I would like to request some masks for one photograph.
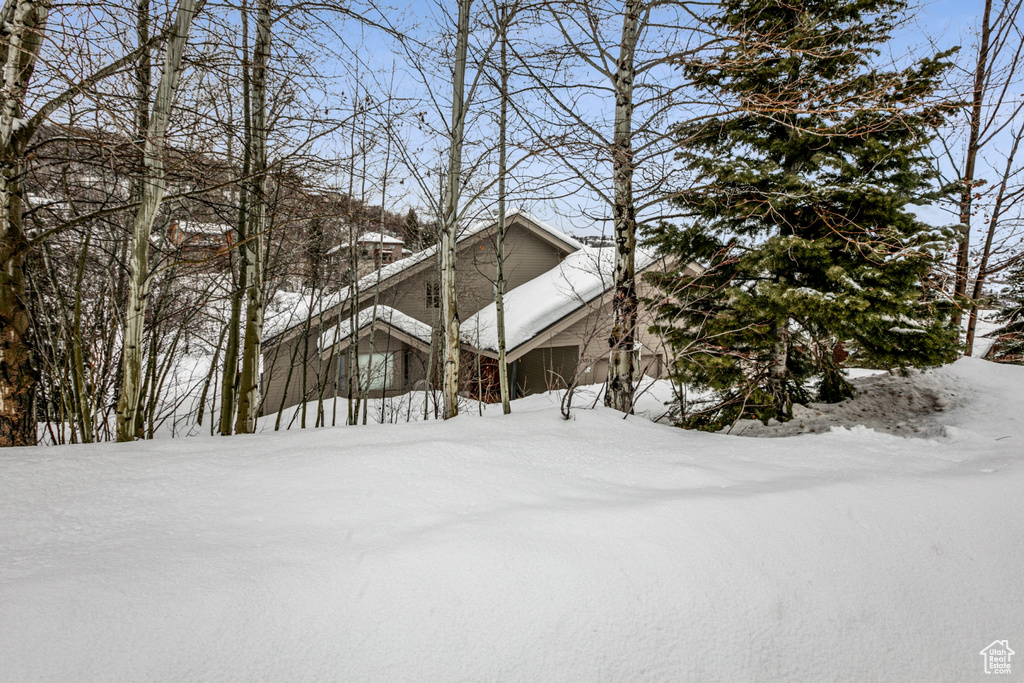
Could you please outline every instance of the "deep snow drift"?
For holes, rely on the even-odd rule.
[[[943,437],[907,439],[859,427],[772,440],[687,432],[599,409],[576,411],[574,421],[562,421],[550,396],[517,400],[514,415],[465,416],[448,421],[113,445],[17,450],[0,457],[0,680],[32,680],[555,680],[895,680],[962,681],[984,676],[981,649],[998,638],[1020,653],[1024,642],[1024,425],[1024,369],[969,359],[913,379],[959,389],[940,416]]]

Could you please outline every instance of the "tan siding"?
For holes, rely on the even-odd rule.
[[[309,346],[309,362],[303,366],[301,346],[290,381],[288,377],[288,365],[295,347],[301,340],[292,340],[283,345],[277,361],[264,376],[264,382],[266,398],[263,405],[262,415],[276,414],[281,405],[281,400],[287,381],[287,396],[284,406],[288,407],[300,403],[303,397],[303,383],[302,370],[306,371],[305,401],[316,400],[322,385],[325,398],[333,395],[337,384],[340,396],[348,392],[344,375],[338,380],[337,370],[340,357],[346,356],[347,349],[336,350],[333,356],[329,353],[318,359],[315,339],[311,334]],[[386,331],[376,330],[377,347],[372,347],[368,335],[359,341],[358,353],[370,353],[372,349],[379,353],[395,353],[395,389],[389,393],[412,390],[414,384],[425,377],[426,356],[422,351],[410,347],[402,341],[389,335]]]
[[[563,388],[571,381],[577,362],[578,347],[574,346],[537,348],[516,361],[516,374],[517,395],[520,396],[544,392],[552,389]]]
[[[580,383],[587,384],[605,381],[607,373],[608,340],[612,326],[611,292],[590,303],[587,315],[556,334],[542,338],[541,347],[554,347],[575,346],[579,347],[580,369]],[[638,319],[637,339],[642,345],[640,366],[647,375],[661,377],[664,372],[665,360],[669,355],[662,339],[648,330],[653,321],[653,312],[641,303]],[[638,290],[641,298],[652,296],[655,291],[648,285],[640,283]],[[590,372],[585,371],[590,366]]]
[[[285,407],[299,403],[302,397],[303,375],[304,370],[307,393],[316,385],[316,359],[317,355],[315,336],[311,335],[307,345],[307,354],[303,353],[303,338],[296,338],[285,342],[269,351],[265,357],[265,363],[269,363],[270,367],[264,369],[263,382],[265,397],[261,411],[263,415],[276,414],[281,406],[281,400],[286,391]],[[295,367],[289,378],[289,366],[295,354]],[[309,364],[303,364],[303,358],[308,354]]]
[[[306,400],[316,399],[318,373],[333,389],[336,365],[318,357],[316,343],[321,333],[321,326],[314,321],[309,333],[308,361],[303,368],[301,349],[296,359],[296,367],[288,381],[288,367],[298,338],[281,342],[279,352],[269,348],[264,357],[265,366],[272,366],[264,374],[265,399],[262,410],[265,415],[277,412],[287,383],[286,407],[297,404],[303,399],[302,383],[304,371],[306,380]],[[460,318],[466,319],[493,301],[493,279],[496,267],[493,236],[485,233],[461,246],[457,262]],[[506,241],[506,289],[511,290],[557,266],[565,253],[518,223],[513,223],[508,230]],[[416,274],[379,290],[378,304],[392,307],[416,319],[436,327],[439,310],[427,306],[427,285],[438,281],[438,265],[432,264]],[[422,351],[410,350],[407,354],[403,343],[402,357],[411,359],[407,373],[409,389],[426,377],[427,358]],[[373,305],[373,294],[371,288],[360,295],[360,310]],[[335,309],[323,317],[327,322],[323,329],[330,329],[339,317]],[[348,319],[348,310],[341,311],[342,319]],[[364,340],[360,347],[368,349],[368,342]]]
[[[461,247],[458,254],[457,273],[460,318],[466,319],[494,301],[493,280],[496,268],[495,249],[491,237],[485,235]],[[511,290],[555,267],[561,260],[562,253],[523,227],[515,225],[508,232],[506,243],[506,289]],[[412,317],[429,324],[435,324],[438,309],[428,307],[426,299],[427,285],[438,282],[438,270],[435,266],[393,287],[381,299],[387,298],[387,304]]]

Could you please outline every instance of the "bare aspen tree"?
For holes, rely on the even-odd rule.
[[[953,318],[954,326],[959,327],[962,314],[960,307],[966,292],[969,272],[971,217],[976,181],[975,174],[979,149],[986,79],[989,66],[989,49],[991,33],[991,20],[993,0],[985,0],[978,53],[978,57],[975,69],[969,120],[969,133],[960,181],[961,185],[959,207],[959,216],[962,232],[958,249],[955,274],[954,296],[957,300],[958,309]]]
[[[440,277],[443,341],[442,349],[444,418],[448,419],[458,415],[458,400],[460,353],[460,323],[458,311],[456,280],[456,247],[459,224],[459,204],[461,189],[462,155],[467,106],[464,89],[469,35],[469,25],[472,0],[459,0],[453,78],[453,88],[449,152],[440,240],[441,270]]]
[[[1020,95],[1024,50],[1020,22],[1021,0],[985,0],[977,45],[969,69],[961,72],[968,82],[963,89],[954,83],[952,96],[963,95],[970,103],[963,124],[946,130],[939,139],[951,177],[946,178],[946,185],[956,188],[958,221],[962,230],[957,250],[954,281],[955,314],[953,323],[959,328],[965,308],[969,309],[965,351],[969,356],[973,349],[979,299],[988,278],[1002,269],[1003,260],[997,258],[1012,235],[1011,220],[1020,213],[1017,204],[1019,164],[1017,158],[1020,130],[1011,128],[1024,108]],[[971,287],[971,241],[975,218],[984,213],[983,224],[986,229],[974,282]],[[1004,156],[1002,165],[994,160]]]
[[[1017,254],[998,262],[993,261],[995,237],[1012,208],[1018,208],[1024,194],[1024,187],[1017,182],[1012,188],[1011,185],[1020,170],[1017,166],[1017,155],[1024,132],[1024,125],[1020,125],[1015,131],[1011,131],[1011,144],[1006,156],[1006,162],[996,192],[987,225],[985,241],[982,248],[979,265],[974,281],[967,328],[965,354],[969,356],[973,353],[980,300],[988,278],[1016,262]]]
[[[251,122],[250,77],[248,34],[248,3],[243,1],[241,9],[241,73],[243,142],[241,176],[243,180],[238,193],[238,208],[235,228],[240,265],[238,269],[238,277],[231,296],[231,308],[227,331],[227,343],[224,360],[224,369],[222,377],[219,431],[220,435],[231,435],[235,414],[237,391],[239,348],[242,307],[246,289],[248,243],[247,238],[248,206],[248,186],[251,169]]]
[[[378,252],[381,256],[377,266],[372,307],[372,313],[369,330],[371,368],[376,349],[376,326],[380,296],[381,272],[383,265],[385,219],[387,214],[386,205],[388,184],[392,158],[392,138],[391,131],[387,129],[392,123],[392,108],[393,100],[389,92],[386,108],[383,113],[383,119],[382,124],[385,129],[385,151],[381,181],[381,200],[378,233],[379,237]],[[383,408],[385,401],[387,386],[387,379],[385,375],[382,389],[381,410],[381,420],[383,424]],[[368,401],[364,393],[362,424],[367,424]],[[365,392],[368,394],[372,377],[372,371],[368,373]],[[394,84],[392,75],[391,91]],[[390,345],[390,331],[388,337]],[[386,374],[386,361],[384,366]]]
[[[267,201],[266,193],[267,153],[267,71],[271,42],[271,0],[259,0],[251,79],[251,132],[250,149],[253,177],[250,183],[251,205],[248,212],[247,242],[245,262],[247,295],[244,343],[242,357],[236,429],[238,433],[254,433],[260,400],[260,376],[261,342],[265,304],[264,286]]]
[[[358,322],[358,303],[361,297],[357,244],[357,239],[362,230],[357,228],[354,210],[355,164],[357,155],[356,142],[356,132],[357,118],[363,113],[357,87],[356,95],[353,99],[353,114],[350,141],[350,154],[348,180],[348,214],[347,218],[348,234],[348,310],[349,328],[352,338],[347,348],[347,397],[347,425],[357,425],[361,393],[359,381],[360,370],[357,338]],[[339,305],[338,324],[340,330],[342,309]],[[360,204],[360,220],[362,217],[362,208]],[[363,121],[365,134],[365,115]]]
[[[23,189],[20,182],[25,150],[30,132],[24,127],[26,95],[42,42],[50,5],[49,1],[5,0],[0,16],[0,65],[3,81],[0,96],[0,446],[22,446],[36,444],[36,429],[34,407],[36,379],[32,353],[28,342],[29,316],[25,301],[26,281],[25,265],[29,242],[22,225]]]
[[[146,180],[134,220],[129,263],[129,280],[128,303],[124,328],[122,359],[122,385],[119,397],[117,435],[119,441],[131,441],[136,437],[139,404],[142,386],[142,348],[150,274],[149,269],[149,242],[153,224],[166,190],[164,171],[165,138],[175,94],[180,76],[182,56],[194,16],[205,0],[181,0],[171,34],[166,45],[163,69],[152,108],[144,149],[144,175]]]
[[[638,216],[641,212],[649,220],[672,218],[665,200],[677,193],[686,181],[672,161],[674,153],[671,132],[675,124],[717,107],[718,103],[695,103],[689,100],[688,82],[673,66],[700,51],[707,38],[687,3],[633,0],[595,2],[552,0],[535,16],[537,37],[513,48],[518,67],[528,74],[542,106],[517,111],[533,134],[541,153],[563,170],[563,193],[588,192],[608,213],[592,216],[596,221],[610,218],[616,257],[612,325],[609,333],[605,404],[623,412],[631,413],[636,382],[640,379],[636,350],[638,299],[635,266]]]
[[[92,403],[89,399],[88,384],[82,350],[84,343],[81,332],[82,312],[82,290],[92,233],[89,229],[82,245],[76,276],[76,283],[72,327],[72,376],[74,392],[77,397],[78,417],[82,443],[92,443],[94,439],[92,411]]]
[[[507,415],[511,413],[509,383],[506,348],[505,309],[504,310],[505,276],[506,196],[507,156],[507,126],[509,77],[508,62],[508,29],[511,17],[507,3],[502,3],[498,11],[499,49],[499,96],[500,100],[499,125],[498,195],[498,232],[496,240],[496,262],[495,295],[498,353],[499,389],[503,413]]]
[[[137,173],[131,185],[131,201],[141,204],[145,196],[147,183],[145,146],[151,120],[152,74],[152,66],[151,51],[145,47],[149,39],[150,17],[151,9],[149,0],[139,0],[136,4],[136,45],[143,50],[135,66],[134,72],[135,82],[135,151]],[[141,432],[143,420],[143,408],[141,398],[137,401],[136,436]],[[125,282],[126,287],[130,287],[131,275],[130,269]],[[124,376],[124,361],[122,344],[122,379]],[[130,240],[126,248],[131,249]]]
[[[639,37],[641,3],[637,0],[626,0],[623,9],[623,21],[619,53],[612,79],[615,99],[614,134],[612,153],[614,192],[613,212],[616,253],[614,277],[613,324],[609,342],[610,351],[605,405],[623,412],[632,412],[636,373],[633,350],[636,331],[638,303],[635,268],[636,236],[636,217],[633,196],[633,87],[636,74],[634,58]]]
[[[468,83],[472,6],[471,0],[461,0],[456,6],[454,50],[437,52],[429,41],[402,40],[401,46],[411,68],[417,72],[424,86],[430,91],[443,78],[433,72],[437,64],[452,65],[444,79],[451,78],[453,98],[448,109],[435,94],[425,99],[424,105],[434,110],[438,120],[431,123],[422,110],[414,112],[411,128],[415,129],[413,140],[422,140],[423,135],[447,139],[445,148],[430,149],[429,154],[437,153],[441,160],[440,164],[424,163],[422,143],[395,136],[395,155],[411,178],[420,187],[422,198],[436,218],[437,236],[439,318],[435,329],[436,353],[428,356],[424,415],[429,415],[435,371],[441,380],[441,412],[446,419],[457,415],[460,374],[460,320],[458,310],[458,290],[455,258],[459,234],[469,220],[481,210],[480,202],[491,192],[490,202],[497,180],[492,172],[486,180],[480,181],[481,170],[494,159],[493,133],[483,143],[472,139],[469,144],[475,145],[473,157],[468,163],[464,157],[468,131],[472,132],[475,121],[470,120],[471,106],[489,71],[488,61],[498,41],[498,31],[491,32],[489,40],[473,46],[472,65],[475,71]]]

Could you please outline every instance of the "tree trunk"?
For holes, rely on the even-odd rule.
[[[963,232],[959,246],[955,273],[954,294],[957,306],[953,320],[954,325],[958,330],[961,323],[963,299],[966,293],[969,270],[969,258],[972,204],[974,195],[976,162],[979,150],[979,140],[985,90],[985,83],[988,77],[992,0],[986,0],[983,16],[978,57],[975,73],[972,103],[970,118],[970,130],[966,153],[965,165],[961,181],[963,185],[959,205],[961,226]]]
[[[0,18],[0,62],[3,82],[0,94],[0,446],[27,446],[36,444],[35,399],[37,376],[30,344],[30,320],[26,295],[26,260],[30,246],[22,226],[22,203],[23,189],[21,182],[25,148],[28,136],[23,128],[25,97],[45,30],[50,1],[6,0]]]
[[[0,158],[0,259],[4,267],[0,271],[0,446],[30,446],[36,444],[35,407],[35,395],[37,380],[34,358],[29,342],[30,332],[30,320],[26,302],[26,258],[29,247],[21,222],[20,150],[16,144],[12,150],[9,146]]]
[[[255,176],[251,184],[251,206],[248,216],[246,267],[246,282],[247,292],[245,332],[236,427],[237,433],[254,433],[256,425],[257,411],[260,404],[260,380],[261,340],[265,307],[264,294],[264,267],[266,235],[267,108],[266,101],[266,76],[271,37],[271,0],[260,0],[257,13],[257,28],[251,80],[252,100],[250,153]]]
[[[145,180],[142,197],[134,219],[129,261],[129,284],[122,354],[123,377],[118,407],[117,441],[130,441],[135,438],[139,417],[139,405],[142,386],[142,350],[149,283],[148,247],[153,224],[165,192],[164,163],[165,139],[175,92],[178,84],[182,55],[193,19],[199,8],[198,0],[181,0],[172,33],[166,48],[163,70],[153,106],[145,144],[144,176]]]
[[[248,268],[247,263],[248,249],[247,236],[249,176],[251,172],[251,129],[250,74],[248,36],[248,3],[243,1],[241,13],[242,50],[243,60],[241,67],[242,84],[243,154],[241,176],[243,180],[239,188],[239,200],[236,221],[236,232],[239,260],[238,280],[232,294],[230,320],[228,324],[228,338],[225,354],[222,380],[219,431],[220,435],[231,435],[238,391],[238,363],[242,304],[246,293]]]
[[[459,11],[456,40],[449,159],[442,217],[440,286],[441,290],[443,345],[442,349],[444,418],[449,419],[458,415],[458,399],[460,360],[460,322],[457,303],[456,274],[456,247],[459,219],[458,215],[461,185],[461,171],[466,109],[464,90],[469,33],[469,22],[472,0],[458,0]]]
[[[975,281],[971,299],[971,304],[966,336],[966,344],[965,355],[972,355],[978,312],[978,302],[982,295],[985,282],[989,274],[989,265],[995,233],[999,225],[1004,203],[1006,199],[1008,183],[1013,174],[1013,165],[1024,131],[1023,129],[1015,133],[999,188],[990,218],[981,260]]]
[[[641,3],[636,0],[626,0],[620,49],[613,81],[615,96],[615,118],[612,154],[614,187],[613,212],[616,249],[614,274],[613,323],[609,343],[610,350],[605,405],[626,413],[632,413],[635,379],[634,348],[638,306],[635,278],[636,224],[633,197],[633,157],[632,140],[633,88],[635,73],[634,56],[639,34],[639,20]]]
[[[499,20],[500,40],[500,93],[498,187],[498,233],[496,243],[496,265],[495,298],[498,345],[498,363],[499,385],[503,414],[510,414],[510,392],[508,378],[504,301],[505,280],[504,273],[504,252],[506,229],[507,122],[508,95],[507,36],[509,17],[507,5],[503,4],[500,10]]]
[[[789,328],[787,322],[781,322],[774,325],[772,331],[774,342],[772,350],[772,362],[769,370],[768,391],[776,401],[776,418],[782,421],[792,418],[792,398],[789,392],[788,354],[789,348]]]
[[[84,444],[94,442],[92,414],[92,406],[90,401],[82,350],[83,342],[81,331],[82,309],[82,290],[85,268],[87,263],[89,246],[91,242],[92,230],[87,231],[82,247],[77,270],[71,330],[71,340],[72,386],[75,397],[81,440]]]
[[[346,352],[346,385],[347,425],[357,425],[359,388],[358,381],[359,374],[358,359],[358,310],[360,299],[358,264],[357,237],[361,231],[356,228],[353,210],[355,161],[357,153],[356,146],[356,123],[360,112],[359,103],[359,81],[357,80],[356,96],[353,100],[353,114],[350,141],[350,152],[347,213],[348,217],[348,313],[350,337]],[[341,330],[341,307],[339,298],[338,329]]]

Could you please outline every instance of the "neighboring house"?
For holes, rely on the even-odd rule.
[[[357,247],[359,251],[359,259],[373,261],[376,266],[389,264],[402,258],[404,243],[402,239],[386,234],[374,232],[369,232],[361,235],[357,240]],[[343,250],[348,245],[342,245]]]
[[[358,237],[356,241],[357,249],[358,273],[360,277],[381,267],[395,262],[411,254],[410,250],[404,248],[403,240],[388,234],[376,232],[367,232]],[[336,274],[344,273],[348,269],[349,247],[348,242],[329,249],[326,254],[329,271]]]
[[[228,253],[234,243],[234,232],[231,226],[219,223],[207,223],[195,221],[172,220],[168,234],[169,242],[179,250],[181,258],[186,261],[214,266],[223,266],[227,261]]]
[[[438,373],[436,344],[431,344],[440,316],[440,295],[436,245],[389,264],[360,279],[355,289],[345,288],[318,301],[293,301],[287,314],[268,321],[269,338],[264,342],[264,415],[306,400],[347,394],[347,348],[356,338],[361,384],[369,383],[371,396],[392,395],[423,387],[428,374]],[[507,361],[516,396],[567,386],[575,380],[585,383],[601,381],[606,373],[613,284],[614,248],[592,249],[521,211],[509,214],[505,249]],[[489,221],[467,228],[457,242],[458,311],[462,321],[463,385],[469,394],[497,400],[497,360],[494,291],[496,222]],[[660,376],[665,365],[660,342],[645,331],[649,322],[640,326],[638,357],[645,374]],[[662,265],[653,255],[642,251],[637,258],[637,272]],[[351,335],[353,309],[357,312],[357,334]]]

